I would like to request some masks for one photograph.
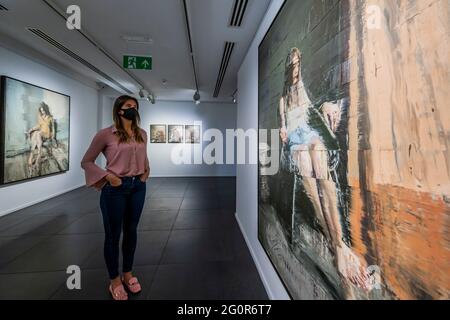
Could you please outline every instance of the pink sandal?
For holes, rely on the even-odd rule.
[[[122,278],[122,281],[127,287],[131,293],[135,294],[139,293],[142,289],[141,290],[141,286],[137,278],[136,277],[132,277],[128,282],[129,283],[126,283],[124,278]]]
[[[113,288],[111,284],[110,283],[109,290],[114,300],[128,300],[128,295],[123,286],[124,285],[121,285],[117,287],[113,290]]]

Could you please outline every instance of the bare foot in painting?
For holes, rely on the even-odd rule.
[[[338,246],[336,250],[336,258],[337,262],[338,270],[344,278],[356,286],[367,291],[369,290],[368,283],[369,275],[367,271],[367,266],[364,264],[362,264],[358,256],[345,244],[341,244],[341,246]]]

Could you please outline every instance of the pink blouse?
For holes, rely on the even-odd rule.
[[[100,190],[106,183],[106,176],[111,173],[119,177],[128,177],[141,175],[150,171],[147,153],[147,132],[141,128],[141,132],[145,143],[138,143],[133,140],[129,143],[118,143],[119,140],[115,133],[117,130],[113,124],[112,126],[101,130],[95,135],[91,144],[81,162],[81,166],[85,171],[86,185]],[[107,160],[106,170],[101,168],[94,163],[101,152],[103,153]]]

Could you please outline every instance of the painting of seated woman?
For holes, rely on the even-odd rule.
[[[70,97],[50,90],[7,77],[2,77],[2,97],[1,101],[2,107],[0,112],[2,119],[1,146],[1,184],[7,184],[64,172],[69,170],[69,137]]]

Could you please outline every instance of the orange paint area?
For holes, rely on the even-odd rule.
[[[369,213],[365,211],[361,194],[357,189],[352,191],[352,200],[351,225],[354,250],[364,259],[380,267],[382,279],[386,290],[393,296],[400,299],[429,299],[449,298],[450,278],[450,235],[448,231],[450,220],[450,203],[445,201],[443,197],[438,197],[398,187],[376,185],[369,194],[372,203]]]

